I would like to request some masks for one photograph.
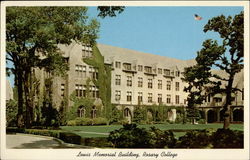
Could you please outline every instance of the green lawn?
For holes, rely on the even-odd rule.
[[[105,126],[107,125],[103,126],[61,126],[62,131],[63,130],[72,132],[77,134],[81,136],[82,137],[107,137],[109,133],[110,132],[114,130],[118,129],[122,127],[122,125],[113,125]],[[139,127],[142,127],[148,129],[153,126],[154,126],[162,130],[170,130],[174,129],[175,130],[182,129],[186,130],[199,129],[205,129],[212,128],[216,129],[224,127],[223,126],[223,124],[199,124],[195,125],[189,124],[154,124],[152,125],[139,125]],[[230,127],[230,129],[243,131],[243,124],[231,124]],[[185,132],[174,132],[175,136],[177,137],[181,136],[185,134]]]

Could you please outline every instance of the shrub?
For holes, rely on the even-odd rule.
[[[63,131],[59,130],[46,130],[32,129],[25,129],[23,133],[28,134],[30,134],[39,135],[52,137],[59,138],[59,134]]]
[[[81,143],[82,145],[86,146],[99,147],[103,148],[104,147],[110,147],[112,146],[111,142],[108,141],[106,137],[96,137],[94,138],[82,138]]]
[[[113,107],[113,108],[110,120],[110,124],[120,124],[119,121],[122,117],[122,111],[119,110],[115,107]]]
[[[81,144],[81,136],[78,135],[73,133],[65,132],[60,132],[59,137],[60,139],[67,143],[80,144]]]
[[[144,115],[145,115],[145,110],[141,108],[143,107],[139,106],[136,106],[134,112],[133,122],[138,123],[140,123],[146,119]]]
[[[193,131],[188,131],[184,136],[180,137],[179,138],[177,143],[175,147],[178,148],[211,148],[212,146],[210,142],[211,142],[211,130],[191,130]]]
[[[9,100],[6,104],[6,126],[8,127],[13,126],[11,127],[16,126],[17,121],[16,123],[17,118],[16,120],[17,114],[17,101],[15,100],[11,100],[13,99]]]
[[[176,142],[176,140],[172,131],[163,131],[154,127],[151,127],[149,131],[150,135],[150,148],[170,148],[174,147],[174,146]]]
[[[69,120],[67,123],[68,126],[76,126],[76,121],[74,120]]]
[[[174,137],[173,132],[169,131],[162,131],[153,127],[149,130],[147,130],[144,128],[139,128],[134,124],[125,124],[127,125],[123,125],[123,128],[111,132],[108,138],[108,139],[113,145],[113,147],[122,148],[164,148],[173,147],[175,144],[176,140]]]
[[[200,119],[196,122],[198,122],[198,124],[205,124],[206,120],[205,122],[205,119]]]
[[[143,128],[137,128],[136,124],[125,124],[127,125],[123,125],[123,128],[110,132],[108,139],[113,145],[113,147],[120,148],[148,148],[149,146],[149,142],[150,138],[149,137],[149,133]]]
[[[90,118],[81,118],[81,121],[80,125],[92,125],[93,124],[93,120]]]
[[[93,123],[92,119],[88,118],[83,118],[80,117],[76,118],[77,119],[67,121],[67,125],[70,126],[79,126],[88,125],[92,125]]]
[[[214,148],[243,148],[244,139],[243,132],[244,131],[239,131],[227,129],[218,129],[217,131],[213,133],[211,140]]]
[[[109,121],[105,118],[100,117],[98,118],[94,118],[93,120],[93,124],[96,125],[106,125],[108,122]]]
[[[126,125],[124,124],[129,124],[129,121],[126,119],[121,119],[119,122],[119,124]]]

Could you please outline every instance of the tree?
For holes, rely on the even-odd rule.
[[[97,9],[99,12],[98,16],[102,18],[104,18],[108,16],[110,17],[114,17],[118,14],[122,13],[124,11],[125,7],[123,6],[98,6]]]
[[[6,7],[6,43],[7,61],[11,61],[13,65],[12,71],[15,77],[15,84],[18,89],[18,107],[17,126],[21,128],[24,121],[26,127],[30,127],[32,120],[34,103],[33,99],[34,99],[36,87],[35,83],[39,83],[35,80],[34,73],[34,68],[44,69],[52,75],[64,74],[67,68],[67,64],[62,56],[62,54],[58,48],[58,44],[70,44],[72,40],[83,43],[93,45],[95,42],[99,28],[99,24],[95,19],[88,22],[87,9],[86,7]],[[27,111],[24,118],[24,108]]]
[[[212,94],[219,93],[226,93],[226,101],[223,107],[224,117],[224,124],[223,128],[228,130],[230,122],[230,112],[229,108],[231,104],[232,99],[231,94],[239,89],[233,87],[233,84],[235,75],[243,69],[243,53],[244,35],[243,37],[244,29],[244,16],[242,12],[232,18],[233,17],[229,16],[227,18],[223,15],[210,19],[204,27],[204,32],[213,31],[218,33],[222,39],[222,43],[220,46],[217,41],[209,39],[203,42],[203,47],[197,54],[196,60],[197,64],[194,66],[185,69],[184,80],[188,82],[189,85],[186,89],[186,91],[190,91],[189,99],[190,105],[197,104],[201,104],[205,97],[205,95],[200,96],[204,91],[209,92]],[[228,77],[221,77],[220,75],[212,73],[210,69],[216,67],[223,71],[227,73]],[[223,80],[225,82],[225,86],[223,89],[221,86]]]

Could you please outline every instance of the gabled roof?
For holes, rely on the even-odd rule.
[[[183,70],[184,68],[185,67],[190,66],[195,64],[195,60],[194,59],[188,60],[181,60],[173,58],[157,55],[146,53],[141,52],[123,48],[116,47],[108,45],[101,44],[97,44],[97,46],[101,53],[104,57],[105,63],[109,63],[109,64],[115,60],[118,61],[131,63],[135,63],[138,65],[147,65],[152,66],[157,65],[157,67],[168,68],[172,68],[176,66],[179,70]]]

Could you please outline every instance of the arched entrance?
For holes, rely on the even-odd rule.
[[[213,110],[208,110],[207,113],[207,123],[212,123],[217,121],[217,113]]]
[[[167,112],[168,118],[169,121],[174,122],[175,122],[177,116],[176,109],[172,109]]]
[[[133,122],[132,121],[132,116],[131,112],[129,108],[125,108],[124,111],[124,116],[125,118],[128,122],[129,123]]]
[[[86,111],[84,106],[79,106],[78,111],[77,109],[77,113],[78,117],[85,117],[85,115]]]
[[[244,117],[243,113],[243,109],[235,109],[233,112],[233,121],[238,122],[243,122]]]

